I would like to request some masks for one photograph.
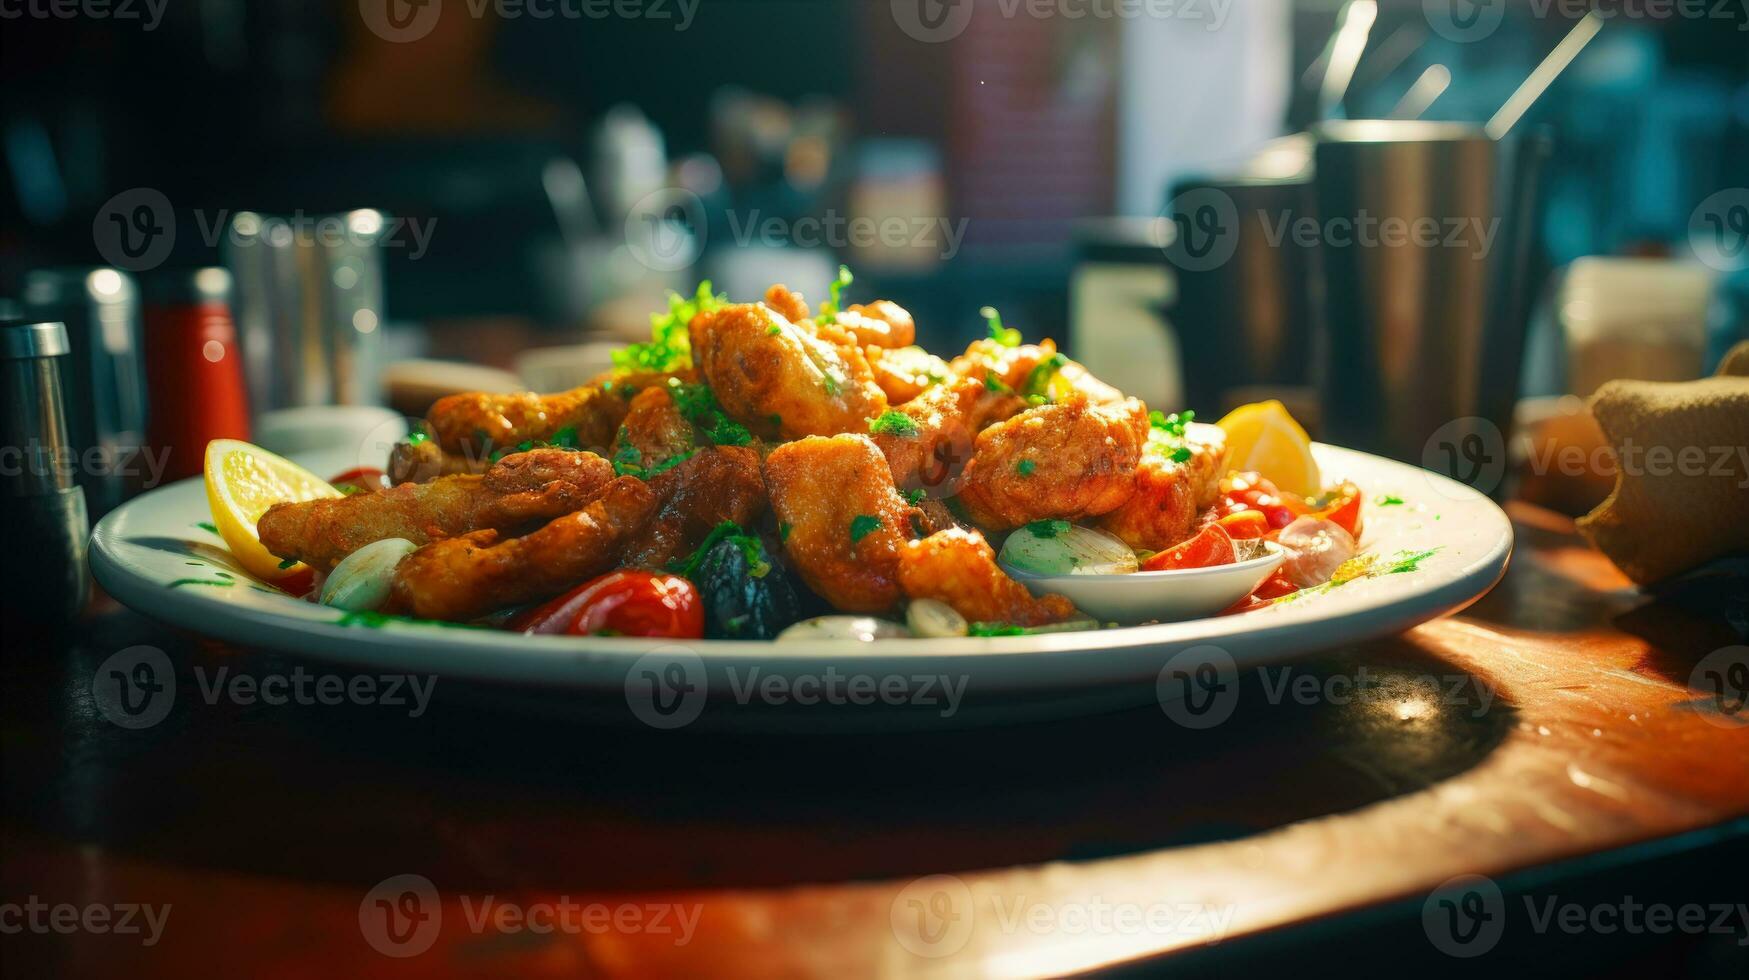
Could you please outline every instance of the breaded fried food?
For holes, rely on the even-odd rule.
[[[933,498],[957,494],[958,471],[972,453],[981,404],[992,396],[980,380],[955,378],[934,387],[894,410],[911,422],[908,427],[880,426],[872,438],[887,460],[895,484],[905,489],[927,489]]]
[[[902,591],[908,599],[935,599],[946,603],[970,621],[1035,626],[1064,621],[1078,614],[1071,601],[1062,595],[1050,594],[1036,598],[1024,586],[1010,578],[997,564],[995,553],[979,531],[954,527],[908,543],[900,551],[899,578]]]
[[[660,570],[670,561],[692,553],[719,523],[732,522],[744,528],[752,527],[767,510],[767,495],[758,451],[748,447],[721,447],[702,450],[649,482],[658,499],[658,509],[642,530],[630,539],[623,555],[622,565]]]
[[[386,471],[390,484],[424,483],[446,476],[484,473],[490,466],[492,461],[487,453],[472,447],[464,447],[464,451],[452,453],[445,451],[434,439],[423,437],[416,439],[402,440],[392,447]]]
[[[1101,517],[1096,526],[1119,537],[1134,549],[1160,551],[1175,546],[1190,536],[1198,514],[1215,503],[1230,454],[1224,431],[1215,425],[1188,423],[1181,440],[1154,428],[1135,474],[1135,494],[1121,506]]]
[[[612,568],[625,542],[639,531],[656,508],[656,495],[642,480],[625,476],[609,483],[596,499],[578,511],[562,516],[521,537],[509,537],[497,530],[482,530],[430,543],[407,556],[395,570],[388,611],[429,619],[468,622],[503,608],[545,600]]]
[[[1149,429],[1146,408],[1136,399],[1109,405],[1097,405],[1077,393],[1067,400],[1034,408],[981,432],[961,479],[960,498],[975,523],[987,529],[1006,530],[1040,519],[1082,520],[1111,512],[1124,504],[1135,493],[1135,473]]]
[[[433,405],[426,419],[441,449],[452,454],[485,453],[522,444],[551,442],[561,433],[565,433],[571,447],[593,449],[605,447],[611,442],[630,407],[631,394],[643,387],[645,379],[630,378],[612,383],[593,383],[561,393],[544,395],[528,392],[512,394],[466,393],[445,397]]]
[[[913,535],[913,521],[922,515],[898,494],[885,458],[868,436],[848,434],[827,438],[807,438],[778,447],[766,458],[765,477],[773,510],[787,533],[784,549],[808,587],[845,612],[876,613],[891,610],[899,600],[898,570],[900,551]]]
[[[690,452],[697,444],[694,428],[675,402],[671,390],[664,384],[643,389],[632,400],[629,410],[616,435],[612,447],[612,459],[633,462],[631,454],[636,453],[636,466],[653,467],[670,459]]]
[[[421,484],[404,484],[376,492],[275,505],[264,514],[256,526],[264,546],[275,556],[302,561],[326,572],[363,545],[389,538],[403,538],[419,544],[485,529],[516,531],[582,508],[615,476],[610,462],[592,453],[545,449],[507,456],[482,475],[448,476]]]
[[[895,407],[909,402],[952,377],[952,372],[946,361],[920,347],[912,346],[890,349],[870,346],[864,349],[876,382],[886,395],[890,405]]]
[[[876,347],[884,349],[897,349],[914,345],[916,338],[915,322],[910,313],[898,304],[885,300],[879,300],[866,304],[854,304],[834,317],[834,326],[852,337],[855,344],[864,347]]]
[[[886,397],[875,382],[865,356],[858,348],[834,346],[804,330],[764,303],[747,305],[728,305],[697,315],[689,328],[693,362],[727,415],[762,436],[790,440],[811,436],[866,431],[867,421],[887,409]]]
[[[964,354],[952,361],[950,366],[955,373],[965,377],[990,378],[1011,391],[1022,395],[1038,394],[1060,399],[1075,393],[1082,394],[1095,404],[1114,404],[1126,399],[1121,392],[1096,378],[1081,364],[1059,353],[1053,341],[1047,339],[1038,345],[1006,346],[992,339],[974,341]]]

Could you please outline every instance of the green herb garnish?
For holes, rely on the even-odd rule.
[[[408,435],[405,441],[408,445],[416,446],[428,441],[429,435],[423,431],[417,431]]]
[[[850,528],[850,536],[853,544],[858,543],[864,538],[878,530],[882,527],[882,520],[878,517],[867,515],[858,515],[852,520]]]
[[[830,299],[822,305],[819,320],[823,323],[834,323],[838,314],[842,308],[842,291],[854,282],[854,277],[847,266],[841,265],[837,275],[834,280],[829,286]]]
[[[1029,477],[1033,475],[1036,470],[1037,466],[1036,462],[1032,460],[1022,460],[1016,464],[1016,470],[1019,475],[1023,477]]]
[[[902,491],[901,494],[906,501],[912,506],[916,506],[920,504],[928,498],[928,491],[924,488],[919,487],[911,490]]]
[[[740,549],[749,569],[749,574],[755,578],[764,578],[771,570],[771,566],[765,555],[763,544],[757,535],[749,534],[734,522],[726,521],[716,526],[703,540],[698,548],[688,557],[671,561],[667,565],[668,570],[690,580],[694,580],[698,569],[710,552],[723,541],[730,541]]]
[[[752,435],[747,428],[729,417],[721,408],[708,385],[701,383],[688,384],[677,379],[670,379],[668,383],[671,397],[682,414],[714,445],[742,446],[752,442]]]
[[[1399,506],[1405,504],[1403,498],[1393,495],[1387,494],[1379,497],[1376,502],[1379,506]]]
[[[1037,538],[1044,539],[1052,539],[1068,532],[1071,526],[1069,521],[1058,519],[1049,519],[1031,522],[1024,527]]]
[[[1159,430],[1172,437],[1181,438],[1185,436],[1187,425],[1195,420],[1197,414],[1193,411],[1188,411],[1167,415],[1158,411],[1154,411],[1149,414],[1150,425],[1155,429]]]
[[[700,283],[693,297],[687,298],[671,292],[668,297],[669,307],[668,313],[651,314],[652,339],[649,343],[632,345],[611,355],[614,366],[621,371],[662,373],[680,370],[691,366],[691,356],[687,325],[697,314],[715,309],[727,304],[727,298],[713,294],[709,280]]]
[[[986,319],[989,333],[989,338],[1002,346],[1011,348],[1020,346],[1022,339],[1020,332],[1016,329],[1004,327],[1000,314],[994,307],[986,306],[980,310],[980,315]]]
[[[1025,628],[1013,624],[980,622],[971,624],[968,629],[968,635],[974,637],[1002,637],[1027,635],[1029,631]]]
[[[1049,391],[1052,382],[1068,363],[1068,359],[1060,353],[1056,353],[1035,366],[1029,373],[1020,393],[1032,404],[1037,405],[1051,402]]]
[[[298,563],[298,559],[285,559],[279,563],[277,567],[281,570],[286,570],[291,568]]]
[[[876,418],[869,420],[869,430],[872,435],[889,435],[908,438],[915,437],[920,431],[914,419],[902,412],[889,409]]]

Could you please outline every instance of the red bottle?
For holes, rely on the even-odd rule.
[[[163,271],[146,279],[143,315],[143,342],[148,401],[147,443],[150,451],[170,450],[164,479],[178,479],[201,474],[206,443],[218,438],[250,439],[251,429],[242,358],[230,307],[231,277],[224,268]]]

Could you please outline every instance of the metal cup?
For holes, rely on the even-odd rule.
[[[1518,384],[1529,312],[1530,238],[1546,143],[1538,137],[1506,144],[1489,138],[1480,128],[1454,124],[1371,120],[1323,123],[1314,130],[1322,292],[1320,349],[1315,360],[1322,396],[1325,431],[1332,441],[1427,466],[1490,491],[1497,485]]]

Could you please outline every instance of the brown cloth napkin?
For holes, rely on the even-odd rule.
[[[1649,584],[1685,572],[1715,558],[1749,549],[1749,343],[1743,343],[1726,355],[1717,377],[1678,383],[1615,380],[1598,389],[1590,408],[1615,452],[1618,469],[1614,493],[1578,523],[1579,531],[1636,583]]]

